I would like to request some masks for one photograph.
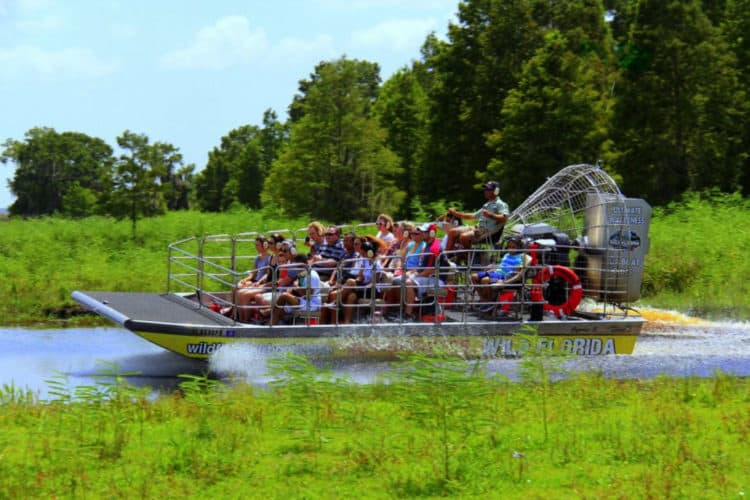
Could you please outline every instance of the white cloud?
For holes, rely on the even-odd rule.
[[[86,77],[99,77],[108,75],[115,71],[117,65],[100,61],[90,49],[68,48],[57,50],[44,50],[34,46],[23,45],[8,49],[0,48],[0,74],[11,75],[17,75],[32,74],[57,79],[62,79]]]
[[[393,20],[378,24],[369,29],[352,33],[352,41],[356,47],[371,48],[386,48],[395,51],[400,51],[420,48],[428,33],[439,28],[435,19],[429,19]]]
[[[242,16],[228,16],[220,19],[214,24],[199,30],[190,46],[164,55],[161,59],[162,67],[173,69],[223,69],[237,65],[246,64],[264,56],[268,51],[269,43],[263,30],[251,30],[248,20]]]
[[[324,59],[328,57],[336,57],[336,53],[332,37],[328,35],[319,35],[312,40],[307,40],[295,38],[288,38],[284,39],[276,46],[271,51],[271,60],[276,60],[283,59],[287,61],[292,60],[305,60],[312,56],[320,59]]]

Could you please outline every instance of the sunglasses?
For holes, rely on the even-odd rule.
[[[378,221],[377,220],[376,225],[385,225],[385,222],[383,221]]]
[[[419,235],[423,234],[419,231],[413,231],[409,233],[412,235]]]
[[[335,233],[330,232],[325,234],[327,236],[334,236],[337,234]]]

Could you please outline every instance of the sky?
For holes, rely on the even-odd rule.
[[[458,0],[69,0],[0,0],[0,145],[8,139],[23,141],[26,132],[34,127],[51,127],[58,132],[73,131],[100,138],[116,149],[116,137],[126,130],[148,136],[151,142],[168,142],[181,150],[185,164],[194,163],[198,172],[205,166],[209,151],[220,144],[221,137],[240,125],[261,125],[264,110],[272,108],[283,122],[301,79],[308,79],[318,63],[344,57],[379,63],[383,80],[420,57],[419,49],[430,31],[445,40],[449,23],[455,20]],[[14,176],[14,163],[0,164],[0,208],[7,207],[14,199],[6,184]]]

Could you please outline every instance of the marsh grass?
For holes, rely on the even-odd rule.
[[[608,380],[598,374],[576,373],[557,381],[546,368],[517,383],[487,376],[482,363],[415,357],[380,383],[360,385],[338,378],[298,357],[281,358],[272,370],[274,382],[267,392],[240,384],[231,388],[203,376],[186,376],[180,391],[154,399],[145,390],[133,388],[109,365],[100,382],[91,387],[69,389],[62,378],[51,386],[58,393],[49,401],[35,401],[13,386],[0,389],[0,497],[212,497],[323,498],[356,496],[370,498],[459,496],[516,498],[603,497],[640,498],[733,498],[748,493],[750,422],[750,380],[718,374],[711,379]],[[545,387],[545,413],[540,412],[540,383]]]
[[[705,193],[687,195],[682,202],[655,210],[650,232],[651,246],[647,257],[643,285],[643,301],[655,306],[671,308],[702,317],[746,320],[750,318],[750,279],[750,262],[748,258],[750,245],[750,200],[737,194]]]
[[[130,222],[98,217],[75,220],[52,217],[32,220],[0,219],[0,284],[0,324],[102,324],[106,321],[92,315],[77,316],[79,309],[69,296],[73,290],[102,290],[160,292],[166,289],[166,250],[168,243],[203,234],[237,234],[242,232],[284,229],[295,230],[306,226],[309,220],[290,219],[269,211],[236,211],[228,213],[170,212],[166,216],[139,220],[137,235],[132,237]],[[687,196],[683,201],[655,211],[650,233],[651,245],[645,268],[642,302],[653,306],[670,308],[702,316],[742,319],[750,319],[750,279],[750,261],[747,256],[750,245],[750,201],[737,195],[711,194]]]
[[[166,288],[167,258],[167,244],[192,236],[207,234],[236,234],[241,232],[285,229],[298,230],[310,221],[282,218],[270,211],[238,211],[229,213],[170,212],[166,216],[139,220],[137,235],[132,237],[130,222],[101,217],[93,217],[77,220],[53,217],[26,220],[18,219],[0,220],[0,297],[0,324],[53,324],[62,320],[70,324],[102,323],[100,319],[90,316],[79,317],[74,315],[75,305],[70,296],[73,290],[97,290],[163,292]]]

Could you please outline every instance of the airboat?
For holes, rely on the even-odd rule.
[[[643,199],[625,197],[613,179],[598,165],[581,164],[565,167],[547,181],[509,215],[503,232],[470,249],[446,252],[446,260],[436,258],[435,271],[442,279],[416,303],[417,316],[406,319],[403,313],[406,283],[401,282],[400,300],[387,301],[374,292],[352,304],[325,303],[322,307],[333,308],[332,320],[323,325],[319,309],[307,306],[282,317],[280,324],[238,321],[236,314],[221,314],[244,307],[233,300],[233,292],[255,256],[251,250],[256,232],[191,237],[168,245],[168,274],[164,293],[141,293],[106,291],[74,291],[73,299],[95,313],[168,350],[189,358],[206,359],[227,345],[243,344],[264,354],[291,351],[321,357],[365,356],[392,357],[410,351],[450,353],[468,357],[515,357],[530,349],[556,351],[585,356],[631,354],[645,321],[631,305],[639,298],[644,264],[648,251],[651,208]],[[520,278],[512,285],[495,286],[489,293],[477,293],[482,285],[471,279],[474,272],[495,268],[505,253],[512,251],[503,244],[512,237],[523,242],[522,251],[531,258],[524,259]],[[352,321],[344,324],[338,314],[344,306],[356,308]],[[295,242],[307,230],[276,230]],[[344,229],[362,234],[374,228],[360,225]],[[282,292],[271,280],[272,301]]]

